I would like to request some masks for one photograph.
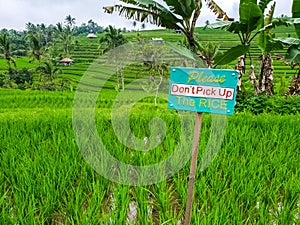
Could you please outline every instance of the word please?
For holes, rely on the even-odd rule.
[[[199,83],[202,82],[215,83],[219,83],[221,84],[225,82],[226,78],[226,76],[222,76],[218,75],[217,76],[213,75],[208,76],[203,73],[205,72],[198,73],[200,72],[195,71],[191,71],[190,73],[189,71],[189,76],[188,83],[192,82],[190,81],[195,81]]]
[[[234,96],[234,89],[232,88],[226,88],[207,86],[201,86],[193,85],[179,84],[173,83],[172,86],[171,91],[171,95],[185,96],[194,97],[216,98],[221,99],[227,99],[232,100]]]

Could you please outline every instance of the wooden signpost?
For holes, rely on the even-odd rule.
[[[186,206],[185,219],[184,225],[190,225],[192,208],[194,185],[196,173],[198,153],[198,148],[200,139],[202,119],[202,112],[227,115],[233,115],[236,97],[236,92],[238,80],[238,72],[234,70],[220,70],[201,68],[191,68],[171,67],[168,107],[170,109],[192,111],[196,111],[196,118],[194,132],[194,136],[190,172],[188,188],[188,194]]]

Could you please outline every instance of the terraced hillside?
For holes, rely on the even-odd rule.
[[[74,64],[70,66],[60,66],[63,72],[60,76],[62,78],[68,78],[75,87],[82,76],[93,62],[100,57],[98,49],[100,34],[98,38],[91,39],[81,36],[76,37],[76,44],[71,54],[72,59],[74,59]],[[201,42],[205,43],[208,42],[212,42],[220,45],[220,50],[225,51],[231,47],[239,44],[239,39],[237,35],[221,30],[204,29],[199,27],[200,28],[196,28],[196,33],[200,38]],[[156,30],[133,32],[124,33],[129,41],[136,42],[140,38],[145,40],[149,40],[152,38],[162,38],[167,42],[171,42],[176,43],[184,38],[184,34],[176,34],[173,30],[169,30],[159,29],[161,30]],[[286,50],[281,50],[273,53],[275,84],[276,82],[275,90],[278,91],[279,87],[283,85],[287,88],[289,79],[296,71],[291,70],[289,65],[285,65],[283,61],[279,60],[284,55]],[[133,80],[133,79],[140,78],[144,76],[148,76],[147,72],[137,68],[138,66],[133,66],[130,68],[126,68],[125,75],[125,84]],[[278,37],[296,36],[293,27],[280,27],[272,31]],[[255,63],[256,74],[259,74],[259,57],[261,53],[256,43],[253,43],[251,53]],[[17,58],[17,64],[18,68],[32,68],[36,66],[36,63],[29,63],[29,58],[25,57]],[[114,89],[116,85],[116,81],[115,78],[109,81],[105,86],[109,88]],[[4,59],[0,59],[0,72],[4,72],[7,67]],[[113,62],[112,65],[106,68],[110,74],[111,72],[116,70]],[[237,61],[235,61],[223,68],[229,68],[233,69]],[[243,77],[246,81],[247,76]],[[284,84],[281,83],[285,80]]]
[[[99,44],[99,38],[91,39],[84,37],[77,37],[77,43],[72,55],[75,62],[74,65],[67,67],[62,67],[63,71],[63,76],[69,78],[73,83],[77,83],[80,79],[82,75],[93,61],[99,58],[99,52],[98,48]],[[216,30],[197,28],[196,31],[203,43],[212,42],[220,45],[220,50],[225,51],[231,47],[240,44],[237,35],[221,30]],[[183,38],[184,34],[177,34],[172,30],[154,30],[150,31],[130,32],[124,35],[132,42],[138,41],[138,37],[149,41],[152,38],[162,38],[168,42],[177,42]],[[290,68],[290,66],[284,64],[283,60],[279,60],[284,54],[286,50],[281,50],[273,53],[274,67],[274,75],[276,80],[277,88],[280,84],[283,76],[287,79],[295,73]],[[286,37],[289,35],[294,36],[295,34],[293,28],[280,27],[275,29],[276,37]],[[252,46],[252,56],[256,65],[256,73],[259,74],[259,64],[258,64],[260,53],[258,46],[254,43]],[[133,74],[127,73],[125,79],[128,82],[136,77],[135,67],[130,69]],[[226,68],[234,68],[235,62],[230,63]],[[115,84],[113,82],[108,85],[109,88],[114,88]],[[110,70],[115,70],[113,65]],[[286,86],[289,84],[286,81]]]

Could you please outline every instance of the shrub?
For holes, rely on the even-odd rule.
[[[286,97],[282,96],[275,96],[269,97],[265,95],[262,92],[262,94],[258,96],[254,96],[247,98],[239,98],[236,105],[236,111],[239,112],[250,112],[254,114],[268,113],[281,114],[295,114],[300,113],[300,96],[290,96]]]

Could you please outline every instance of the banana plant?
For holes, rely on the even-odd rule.
[[[294,20],[295,18],[294,23],[295,29],[299,40],[300,38],[300,0],[293,0],[292,13]]]
[[[231,32],[235,34],[239,37],[240,43],[239,45],[233,47],[223,54],[215,58],[215,65],[225,65],[239,58],[239,62],[236,68],[240,73],[238,85],[238,88],[241,92],[242,78],[246,70],[245,65],[246,55],[250,56],[250,77],[249,77],[255,88],[258,93],[259,85],[254,74],[254,68],[251,57],[250,52],[250,48],[253,41],[258,35],[261,35],[261,49],[265,51],[269,50],[270,46],[270,34],[269,30],[275,25],[271,23],[275,6],[275,2],[272,6],[270,12],[266,16],[266,20],[264,17],[265,12],[268,6],[273,0],[260,0],[258,3],[257,0],[240,0],[239,9],[239,21],[219,21],[215,23],[211,24],[206,27],[216,29],[223,29],[227,31]]]
[[[257,80],[253,70],[250,69],[250,72],[253,72],[249,77],[250,80],[254,86],[255,94],[258,94],[265,91],[265,94],[270,96],[274,94],[273,69],[273,62],[271,56],[272,51],[281,49],[284,47],[281,43],[273,41],[273,36],[274,36],[271,32],[271,28],[278,24],[282,23],[282,21],[275,21],[273,17],[275,9],[276,3],[275,1],[271,6],[269,11],[262,22],[261,27],[270,27],[259,34],[258,43],[258,47],[261,49],[260,64],[261,65],[259,78]]]
[[[194,49],[190,49],[189,45],[186,38],[183,38],[183,39],[179,41],[179,45],[191,50],[193,50],[195,54],[196,54],[203,60],[204,64],[207,68],[212,68],[214,64],[214,61],[217,56],[219,53],[219,51],[220,45],[216,44],[217,43],[210,42],[203,44],[200,41],[200,39],[198,35],[196,35],[195,38],[195,47]]]
[[[11,45],[12,43],[10,38],[8,34],[6,33],[2,33],[4,34],[0,34],[0,54],[3,54],[4,58],[5,58],[7,63],[8,69],[9,71],[11,68],[11,63],[13,63],[13,64],[16,69],[16,63],[12,55],[13,55],[11,49]]]
[[[277,41],[281,43],[289,46],[286,54],[285,59],[291,65],[292,69],[297,69],[297,71],[296,76],[292,78],[288,91],[287,90],[286,95],[293,95],[297,94],[300,95],[300,52],[299,48],[300,44],[300,0],[293,0],[292,11],[292,17],[294,17],[287,22],[288,23],[294,25],[297,36],[297,38],[280,38],[274,39]]]

